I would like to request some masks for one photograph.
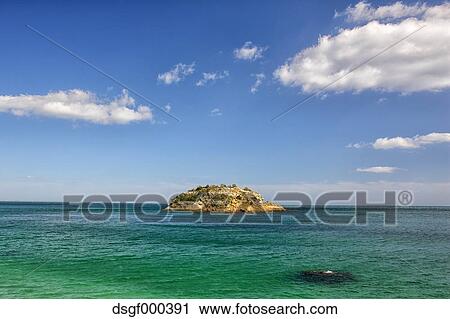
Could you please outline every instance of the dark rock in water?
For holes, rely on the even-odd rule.
[[[329,270],[324,271],[303,271],[298,274],[298,278],[303,281],[315,283],[324,283],[329,284],[346,282],[355,280],[353,276],[350,272],[337,272]]]

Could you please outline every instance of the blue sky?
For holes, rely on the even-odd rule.
[[[347,1],[320,2],[316,1],[161,1],[133,3],[122,1],[79,1],[75,3],[48,2],[29,4],[5,1],[0,4],[1,51],[0,68],[0,200],[61,200],[64,193],[104,193],[155,192],[170,194],[197,184],[232,183],[251,186],[270,198],[276,191],[295,190],[317,193],[339,189],[367,189],[375,193],[385,189],[413,189],[418,204],[449,204],[450,168],[449,136],[450,60],[449,35],[439,28],[449,28],[442,16],[449,15],[450,8],[441,2],[430,2],[426,4],[382,2],[362,3]],[[425,23],[425,28],[286,115],[274,121],[270,120],[294,103],[318,91],[327,83]],[[30,30],[26,25],[30,25],[126,85],[128,93],[119,85]],[[169,113],[181,120],[175,120],[131,91],[137,92],[164,108],[170,104]],[[252,92],[258,78],[261,83]]]

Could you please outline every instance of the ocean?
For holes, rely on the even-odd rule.
[[[129,216],[126,222],[120,222],[116,213],[105,222],[88,221],[78,214],[71,215],[70,221],[63,221],[62,206],[57,203],[6,203],[0,203],[0,298],[450,298],[450,207],[411,207],[399,209],[397,225],[384,226],[382,217],[374,214],[367,225],[325,225],[317,223],[302,225],[292,222],[277,224],[187,224],[170,223],[148,224]],[[329,270],[352,274],[351,280],[331,283],[304,280],[300,273],[311,270]]]

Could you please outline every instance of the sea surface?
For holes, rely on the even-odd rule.
[[[0,203],[0,298],[450,298],[450,207],[415,207],[403,208],[398,211],[397,226],[384,226],[382,215],[374,214],[367,225],[326,225],[318,223],[300,225],[292,221],[281,224],[214,224],[144,223],[130,214],[125,222],[120,222],[116,212],[109,220],[101,222],[88,221],[79,214],[72,214],[69,221],[63,221],[62,206],[57,203]],[[306,281],[299,275],[306,270],[331,270],[351,273],[354,279],[337,283]],[[346,208],[335,208],[341,212]]]

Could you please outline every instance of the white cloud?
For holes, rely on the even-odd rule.
[[[177,83],[183,80],[188,76],[194,73],[195,69],[195,62],[189,64],[178,63],[170,70],[162,74],[158,74],[158,81],[162,82],[167,85],[174,84],[172,83]]]
[[[215,108],[210,111],[210,116],[214,117],[218,116],[222,116],[223,115],[221,110],[219,108]]]
[[[253,75],[256,79],[255,83],[252,85],[250,89],[251,93],[255,94],[259,89],[262,83],[265,78],[265,75],[262,73],[258,73]]]
[[[213,83],[218,80],[223,79],[229,76],[229,72],[225,70],[226,71],[220,72],[212,72],[208,73],[208,72],[202,74],[203,78],[196,82],[196,86],[205,86],[208,82],[212,82]]]
[[[421,135],[417,135],[413,137],[399,137],[389,138],[385,137],[383,138],[379,138],[372,144],[374,149],[412,149],[419,148],[425,145],[431,144],[442,143],[450,143],[450,133],[430,133],[430,134],[419,136]]]
[[[0,112],[7,112],[19,116],[33,115],[65,119],[86,121],[101,124],[126,124],[136,121],[153,120],[153,115],[150,108],[146,106],[141,106],[135,107],[135,102],[133,98],[128,96],[127,90],[122,91],[122,95],[110,101],[103,101],[96,97],[94,93],[77,89],[65,91],[50,92],[46,95],[28,95],[6,96],[0,96]]]
[[[353,143],[346,145],[346,148],[353,148],[358,149],[363,148],[371,144],[361,142],[359,143]]]
[[[354,6],[350,6],[343,12],[335,14],[335,17],[345,16],[348,22],[365,22],[373,20],[392,19],[396,19],[408,17],[412,17],[421,15],[427,11],[428,7],[424,2],[423,4],[417,3],[413,5],[406,5],[399,1],[394,3],[390,5],[382,6],[375,8],[369,3],[365,1],[361,1]]]
[[[299,87],[305,92],[313,92],[322,88],[345,75],[346,76],[327,88],[326,91],[357,91],[370,90],[393,91],[405,93],[420,91],[437,91],[450,87],[450,4],[446,3],[441,5],[427,8],[421,18],[408,18],[392,23],[372,21],[362,26],[339,30],[338,34],[321,36],[317,44],[301,51],[274,72],[274,76],[284,85],[288,86]],[[352,68],[366,60],[375,56],[388,46],[418,30],[422,25],[424,28],[356,70],[346,75]]]
[[[267,47],[259,47],[255,45],[250,41],[248,41],[240,48],[235,49],[233,52],[236,59],[247,60],[253,61],[263,57],[263,53],[267,50]]]
[[[361,172],[383,174],[388,174],[393,173],[398,170],[399,170],[399,168],[386,166],[373,166],[375,167],[361,168],[357,168],[356,170],[357,172]]]
[[[172,108],[171,104],[169,103],[164,106],[164,110],[168,113],[170,113],[170,112]]]

